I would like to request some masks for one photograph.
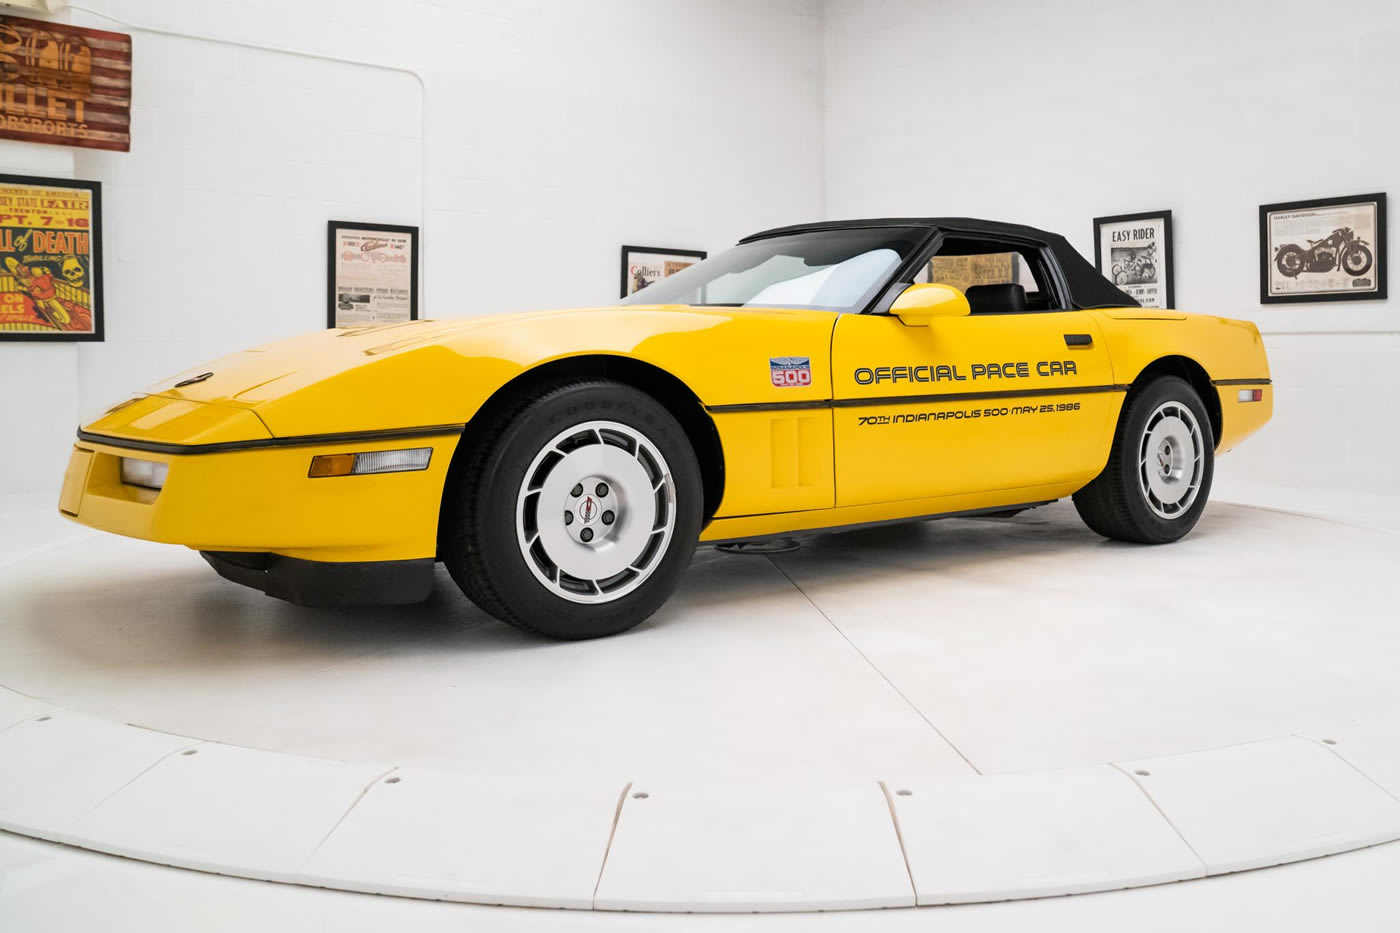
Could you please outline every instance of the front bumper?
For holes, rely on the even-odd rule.
[[[437,523],[446,476],[460,433],[444,433],[430,436],[352,440],[181,454],[123,446],[122,438],[79,439],[71,456],[58,506],[65,517],[98,530],[210,552],[252,552],[305,561],[355,563],[433,559],[436,553]],[[409,447],[432,447],[428,469],[411,472],[316,478],[307,476],[311,459],[317,455],[401,449]],[[122,483],[120,462],[124,456],[167,463],[170,471],[160,491]]]

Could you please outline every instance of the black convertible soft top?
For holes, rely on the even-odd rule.
[[[1139,302],[1112,284],[1061,235],[1028,226],[973,218],[946,217],[926,218],[887,218],[809,223],[770,229],[742,238],[741,243],[782,235],[825,230],[853,229],[875,227],[923,227],[952,234],[983,235],[1015,240],[1048,249],[1058,264],[1068,288],[1071,308],[1082,309],[1139,306]]]

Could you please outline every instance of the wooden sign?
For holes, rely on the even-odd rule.
[[[78,147],[123,151],[130,150],[131,39],[129,35],[9,16],[0,16],[0,138]]]

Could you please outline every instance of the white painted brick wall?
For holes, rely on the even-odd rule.
[[[1393,213],[1400,188],[1395,90],[1400,84],[1400,5],[1391,0],[1360,0],[1336,17],[1303,0],[1177,0],[1167,4],[1116,0],[989,0],[975,4],[910,0],[829,0],[825,8],[826,208],[829,215],[962,214],[1023,222],[1062,232],[1092,258],[1092,217],[1165,208],[1174,210],[1176,303],[1183,309],[1253,319],[1274,349],[1279,379],[1275,423],[1221,462],[1221,477],[1238,490],[1259,483],[1393,495],[1400,441],[1390,427],[1400,406],[1393,350],[1400,329],[1394,301],[1260,306],[1257,206],[1275,201],[1389,191]],[[1307,333],[1268,340],[1268,333]]]
[[[821,216],[821,0],[544,0],[481,2],[470,0],[79,0],[59,17],[71,23],[132,33],[134,45],[132,152],[112,154],[15,144],[0,150],[0,170],[21,171],[47,148],[76,175],[104,182],[107,342],[81,345],[0,345],[0,395],[42,399],[42,405],[0,405],[0,439],[36,449],[35,457],[8,469],[4,491],[55,494],[72,429],[81,418],[164,376],[231,350],[325,326],[325,221],[332,218],[420,224],[424,227],[423,312],[434,318],[615,301],[621,243],[719,250],[753,229]]]

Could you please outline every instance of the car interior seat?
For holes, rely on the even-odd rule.
[[[971,285],[964,291],[970,307],[970,314],[1020,312],[1028,311],[1026,290],[1019,284],[1008,283],[1004,284]]]

